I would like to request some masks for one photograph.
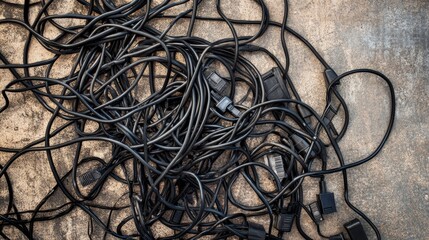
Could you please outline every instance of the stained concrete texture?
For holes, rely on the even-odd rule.
[[[399,240],[406,239],[429,239],[429,107],[428,103],[429,81],[429,1],[421,0],[376,0],[328,0],[324,1],[304,0],[291,0],[288,24],[308,39],[322,54],[330,65],[339,73],[358,68],[370,68],[379,70],[392,79],[396,92],[397,113],[394,130],[382,153],[370,162],[349,171],[350,200],[367,214],[379,228],[383,239]],[[348,133],[341,144],[347,162],[351,162],[368,154],[380,140],[387,124],[389,106],[387,86],[375,77],[364,74],[345,80],[339,87],[349,107],[351,120]],[[30,141],[43,136],[49,114],[42,110],[30,94],[11,94],[11,108],[0,115],[0,126],[1,132],[0,147],[21,147]],[[26,155],[14,163],[9,171],[16,191],[16,202],[20,210],[32,209],[54,184],[44,152]],[[324,105],[324,84],[322,74],[323,69],[316,59],[302,44],[289,35],[287,39],[292,61],[291,76],[304,100],[320,111]],[[40,239],[88,239],[86,232],[88,216],[77,209],[69,215],[51,222],[35,225],[35,238]],[[329,189],[336,193],[338,204],[338,213],[327,216],[322,226],[323,233],[330,235],[344,231],[341,225],[357,216],[345,206],[342,196],[343,189],[341,175],[335,174],[328,177]],[[12,25],[0,24],[0,50],[13,62],[20,62],[26,33],[25,29]],[[243,1],[224,0],[221,4],[229,16],[241,19],[258,19],[260,14],[256,4],[249,0]],[[226,25],[197,21],[195,34],[211,40],[231,35]],[[284,62],[278,29],[271,29],[257,42],[272,51]],[[89,142],[83,149],[89,154],[106,158],[109,154],[109,146]],[[283,0],[266,0],[271,16],[275,21],[281,21],[283,14]],[[248,55],[249,59],[263,72],[274,66],[264,55]],[[21,18],[23,13],[20,9],[10,8],[0,2],[0,18]],[[70,152],[64,149],[53,152],[63,160],[57,164],[61,173],[70,168]],[[35,42],[30,55],[31,61],[46,59],[51,55]],[[207,0],[200,6],[199,15],[216,16],[215,1]],[[13,79],[8,70],[0,69],[0,89]],[[257,28],[237,26],[240,35],[253,34]],[[117,186],[110,185],[106,188],[104,201],[109,201],[109,193],[119,191]],[[76,4],[72,2],[57,9],[62,12],[73,11]],[[56,74],[61,75],[63,68],[68,68],[72,59],[65,58]],[[3,186],[0,190],[0,208],[4,210],[5,192]],[[314,233],[308,217],[303,216],[304,228]],[[172,29],[178,34],[187,28],[186,22]],[[300,239],[299,234],[294,230],[284,239]],[[315,200],[314,192],[304,193],[308,203]],[[0,153],[0,163],[4,164],[11,155]],[[161,227],[153,228],[159,237],[167,231]],[[10,231],[13,240],[23,238],[18,232]],[[370,240],[375,238],[369,227],[365,224]],[[306,179],[305,185],[310,186],[315,183]],[[237,192],[245,196],[245,190],[238,188]],[[155,25],[165,26],[165,22],[161,21]],[[65,200],[58,195],[57,203]],[[246,201],[256,201],[250,195]],[[101,229],[96,230],[95,234],[101,234]],[[268,220],[261,218],[259,222]],[[36,68],[35,72],[43,70]],[[5,99],[0,99],[2,105]]]

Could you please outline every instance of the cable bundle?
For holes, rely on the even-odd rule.
[[[12,103],[7,95],[19,92],[31,92],[40,105],[51,113],[44,136],[19,149],[0,148],[0,151],[14,154],[1,168],[0,179],[7,183],[7,208],[0,216],[0,235],[9,240],[5,229],[14,227],[29,239],[35,237],[34,223],[44,221],[54,221],[78,208],[90,217],[88,232],[90,239],[94,226],[104,229],[104,237],[155,239],[153,225],[162,224],[171,230],[171,234],[159,239],[198,239],[207,235],[210,239],[224,239],[234,236],[243,239],[277,239],[291,231],[294,221],[300,234],[306,239],[313,239],[301,227],[301,216],[308,213],[322,238],[341,239],[344,235],[324,236],[319,227],[324,215],[336,212],[334,194],[326,188],[325,175],[342,171],[345,188],[344,197],[348,206],[370,225],[379,239],[379,231],[367,216],[348,201],[347,169],[360,165],[372,159],[380,152],[392,129],[395,107],[393,86],[388,78],[379,72],[367,69],[352,70],[338,76],[309,42],[287,25],[288,9],[286,0],[283,22],[279,23],[270,20],[268,9],[262,0],[257,1],[262,13],[261,21],[247,21],[228,18],[222,9],[220,0],[216,2],[219,18],[199,16],[197,10],[202,1],[193,1],[190,8],[176,15],[168,15],[168,11],[180,6],[187,7],[188,0],[156,2],[137,0],[122,4],[107,0],[77,0],[81,13],[55,13],[51,6],[58,1],[43,1],[31,4],[26,0],[24,5],[3,3],[11,7],[22,8],[24,13],[23,20],[1,19],[0,24],[13,24],[26,29],[29,34],[24,48],[23,63],[11,63],[0,51],[1,68],[8,68],[15,78],[1,92],[6,102],[0,109],[4,113]],[[375,74],[388,84],[391,98],[391,113],[384,137],[375,150],[365,158],[346,165],[338,142],[346,133],[349,120],[348,108],[336,87],[345,77],[359,73]],[[285,34],[291,34],[306,45],[325,67],[326,91],[326,105],[322,115],[302,101],[288,73],[290,63]],[[32,211],[20,211],[14,201],[14,182],[8,176],[8,169],[18,158],[32,152],[45,152],[56,184]],[[223,22],[229,26],[232,37],[211,42],[193,35],[195,21]],[[271,27],[280,28],[282,45],[286,59],[285,65],[270,51],[253,43]],[[317,178],[321,182],[318,202],[305,206],[303,181],[307,177]],[[270,72],[262,73],[244,55],[258,52],[267,55],[275,64]],[[54,54],[53,58],[29,64],[31,40],[36,40],[46,49]],[[89,142],[103,143],[111,158],[104,159],[86,154],[81,147]],[[100,199],[113,181],[127,191],[114,202],[99,204]],[[65,174],[58,170],[59,159],[51,152],[71,148],[71,167]],[[54,77],[52,72],[66,56],[74,56],[71,70],[61,78]],[[240,181],[247,184],[245,190],[255,195],[252,206],[242,200],[235,192]],[[365,233],[357,218],[345,226],[351,238]],[[234,28],[238,25],[259,26],[254,36],[239,36]],[[188,27],[183,35],[173,36],[169,30],[184,20]],[[331,121],[339,111],[344,111],[344,123],[338,131]],[[328,162],[334,159],[327,154],[327,148],[333,148],[339,167],[328,169]],[[270,221],[265,227],[250,220],[256,216],[269,216]],[[67,203],[51,207],[59,192],[67,198]],[[151,24],[160,19],[170,22],[165,28],[160,29]],[[44,74],[31,74],[30,68],[44,67]],[[35,20],[30,22],[29,15],[36,5],[38,10]],[[51,27],[59,34],[53,38],[48,38],[47,33]],[[61,23],[72,21],[80,23],[69,27]]]

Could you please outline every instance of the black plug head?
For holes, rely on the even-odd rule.
[[[346,229],[349,235],[351,240],[368,240],[367,236],[363,227],[361,223],[358,219],[353,219],[353,220],[345,224],[344,225],[345,229]]]
[[[324,72],[326,82],[328,85],[332,83],[337,77],[338,79],[338,76],[334,70],[332,69],[326,69]],[[334,85],[338,85],[340,83],[338,82]]]
[[[336,212],[336,205],[335,200],[334,193],[330,192],[326,192],[324,193],[320,193],[318,196],[318,200],[320,209],[323,215],[324,214],[328,214]]]
[[[93,169],[81,175],[79,178],[81,185],[85,187],[95,182],[100,178],[101,178],[103,172],[103,168],[96,168],[98,169]]]
[[[280,232],[289,232],[293,229],[292,228],[297,211],[298,213],[299,204],[295,202],[291,202],[286,208],[281,209],[279,214],[276,217],[275,221],[276,223],[275,228]]]
[[[314,202],[310,204],[310,209],[313,216],[317,224],[318,223],[319,223],[323,221],[323,217],[321,211],[320,212],[319,206],[317,202]]]
[[[173,210],[173,212],[170,218],[170,222],[174,223],[175,224],[180,224],[184,215],[184,210]],[[178,203],[179,206],[183,206],[184,204],[182,200],[179,200]]]
[[[255,223],[249,222],[248,225],[248,240],[265,240],[266,238],[266,233],[264,228],[262,225]]]
[[[209,83],[210,87],[214,90],[219,94],[223,96],[228,96],[230,93],[230,87],[231,89],[230,83],[229,83],[224,79],[218,75],[214,70],[213,72],[209,74],[207,78]]]
[[[283,232],[290,232],[292,228],[295,216],[295,214],[293,213],[280,213],[276,218],[276,224],[275,226],[278,231]]]
[[[296,134],[291,134],[290,137],[292,140],[296,149],[297,149],[299,154],[304,157],[308,154],[308,152],[310,149],[310,144],[302,137]],[[309,159],[312,159],[316,157],[317,155],[317,154],[314,149],[316,148],[314,146],[311,150],[311,151],[309,154]]]
[[[326,182],[323,180],[321,180],[320,183],[320,193],[321,194],[317,195],[318,199],[319,207],[323,215],[324,214],[328,214],[336,212],[336,205],[334,193],[330,192],[327,192]]]
[[[286,99],[290,99],[290,95],[287,88],[281,75],[280,69],[278,68],[273,68],[273,69],[266,73],[262,76],[264,86],[267,100]]]

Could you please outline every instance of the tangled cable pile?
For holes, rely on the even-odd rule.
[[[338,75],[307,40],[287,25],[288,5],[285,0],[283,23],[271,21],[268,10],[263,0],[255,0],[263,14],[260,21],[247,21],[228,18],[222,9],[221,0],[215,1],[219,18],[196,15],[202,0],[193,0],[189,9],[175,15],[168,15],[167,11],[182,5],[186,7],[189,0],[154,2],[150,0],[136,0],[120,4],[110,0],[77,0],[81,13],[55,13],[51,8],[54,0],[31,3],[27,0],[23,4],[7,3],[10,7],[23,8],[23,19],[1,19],[0,24],[12,24],[26,29],[29,34],[24,48],[23,63],[11,63],[0,51],[1,68],[8,68],[15,78],[1,91],[5,103],[0,109],[0,114],[15,102],[9,102],[8,95],[19,92],[31,92],[35,98],[51,115],[43,138],[38,139],[19,149],[1,147],[0,151],[14,154],[0,169],[0,180],[7,182],[7,209],[0,213],[0,235],[6,239],[14,238],[3,231],[8,227],[14,227],[31,240],[35,236],[34,226],[36,222],[56,220],[79,208],[90,217],[88,234],[90,238],[93,224],[104,229],[104,237],[154,239],[153,224],[161,224],[171,229],[172,233],[159,239],[198,239],[206,235],[211,239],[224,239],[233,236],[243,239],[278,239],[291,230],[294,222],[300,234],[306,239],[317,238],[304,232],[300,222],[302,214],[309,214],[322,238],[341,239],[345,235],[325,236],[318,227],[324,216],[336,211],[334,195],[326,189],[325,175],[338,172],[342,172],[345,186],[344,198],[349,207],[370,225],[379,239],[381,235],[372,221],[348,201],[347,169],[360,165],[374,158],[381,150],[391,131],[394,119],[395,107],[393,86],[387,77],[377,71],[366,69],[354,70]],[[359,73],[375,74],[389,85],[391,111],[384,137],[375,150],[365,158],[346,165],[338,143],[346,132],[349,120],[348,109],[336,86],[346,77]],[[326,107],[321,115],[302,101],[288,73],[290,61],[285,37],[289,33],[306,45],[325,67],[326,89]],[[14,183],[8,178],[8,169],[19,157],[32,152],[44,152],[57,185],[30,211],[20,211],[14,202]],[[232,37],[211,42],[193,35],[195,21],[222,22],[228,24]],[[280,29],[280,38],[286,60],[283,64],[274,54],[253,43],[272,27]],[[111,180],[127,189],[126,194],[110,204],[101,204],[96,201]],[[308,206],[304,205],[303,182],[306,176],[320,180],[320,192],[317,202]],[[262,73],[242,54],[260,52],[271,58],[276,65],[268,73]],[[110,159],[82,154],[82,145],[88,141],[109,143]],[[52,151],[72,147],[72,167],[64,174],[59,173]],[[29,64],[29,50],[34,39],[55,55],[49,59]],[[65,55],[76,55],[71,70],[64,78],[52,78],[52,68]],[[255,193],[257,205],[250,205],[241,201],[234,190],[239,177],[248,184],[246,190]],[[239,25],[258,26],[258,31],[252,36],[239,36],[235,28]],[[67,198],[67,203],[53,207],[45,206],[58,191]],[[351,238],[357,229],[363,234],[360,222],[357,218],[345,226]],[[177,37],[170,34],[170,30],[179,23],[188,25],[186,33]],[[270,222],[264,227],[248,219],[257,216],[269,216]],[[344,111],[343,125],[339,128],[333,125],[332,120],[339,111]],[[60,142],[51,140],[68,129],[74,130],[71,139],[63,138]],[[161,30],[150,23],[158,19],[166,19],[170,23]],[[44,75],[30,74],[30,69],[44,66]],[[47,38],[46,30],[53,27],[59,34],[53,38]],[[36,5],[39,10],[34,20],[30,21],[29,14]],[[328,168],[328,162],[338,158],[338,168]],[[61,23],[76,19],[82,23],[70,26]],[[327,156],[328,147],[333,148],[335,157]],[[261,183],[268,178],[273,186],[268,187]],[[107,212],[107,217],[99,217],[101,211]]]

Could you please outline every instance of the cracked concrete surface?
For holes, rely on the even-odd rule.
[[[349,0],[291,0],[289,25],[308,39],[338,73],[357,68],[371,68],[381,71],[392,80],[396,91],[397,115],[394,130],[382,153],[369,163],[349,171],[350,200],[368,215],[378,227],[384,239],[400,240],[405,239],[429,239],[429,102],[429,0],[384,0],[380,1],[370,0],[355,1]],[[389,112],[387,86],[372,76],[360,75],[343,82],[339,88],[349,106],[351,118],[349,130],[341,145],[348,163],[369,153],[380,139],[386,126]],[[0,126],[1,132],[0,147],[21,147],[33,140],[44,135],[44,131],[49,115],[40,108],[33,96],[19,93],[10,95],[12,104],[9,109],[0,115]],[[32,153],[20,158],[9,170],[11,179],[16,189],[16,202],[21,210],[33,209],[35,203],[45,195],[54,184],[44,153]],[[324,105],[324,86],[322,74],[323,68],[303,45],[289,36],[288,41],[292,61],[291,75],[303,99],[320,111]],[[66,216],[51,222],[35,224],[36,239],[87,239],[87,216],[79,209]],[[342,198],[342,181],[339,173],[328,177],[329,188],[336,193],[338,213],[327,216],[321,228],[327,236],[343,231],[342,224],[356,217],[346,206]],[[27,32],[22,28],[7,24],[0,24],[0,50],[12,62],[18,63],[22,61],[22,49]],[[251,0],[242,1],[224,0],[222,3],[227,14],[242,19],[258,19],[259,14]],[[196,35],[212,40],[229,36],[227,25],[204,22],[196,22]],[[272,51],[283,61],[278,29],[271,29],[257,42]],[[282,0],[266,0],[272,19],[280,22],[283,15]],[[23,13],[20,9],[8,8],[0,2],[0,18],[21,18]],[[263,73],[274,65],[263,56],[247,56]],[[90,154],[103,157],[108,155],[108,147],[88,143],[84,150]],[[46,59],[50,55],[35,44],[30,59],[34,61]],[[199,14],[215,16],[214,1],[209,0],[200,7]],[[0,69],[0,90],[13,79],[12,75],[5,69]],[[60,171],[66,171],[70,165],[67,161],[67,151],[53,151],[65,161],[59,165]],[[256,28],[237,27],[239,34],[254,33]],[[0,183],[0,210],[4,208],[4,187]],[[304,194],[309,204],[316,199],[312,191]],[[0,163],[4,164],[11,155],[0,152]],[[284,236],[287,239],[301,239],[296,231]],[[308,218],[304,216],[305,228],[311,230]],[[12,239],[21,239],[17,232],[11,232]],[[365,225],[366,232],[374,239],[369,226]],[[64,59],[64,67],[69,66],[70,59]],[[62,10],[73,11],[73,4]],[[179,33],[186,25],[173,29]],[[164,229],[158,228],[158,234],[162,235]],[[310,179],[304,184],[313,184]],[[105,202],[109,200],[107,190]],[[113,185],[107,189],[115,190]],[[59,196],[58,201],[64,200]],[[267,219],[258,219],[262,222]]]

